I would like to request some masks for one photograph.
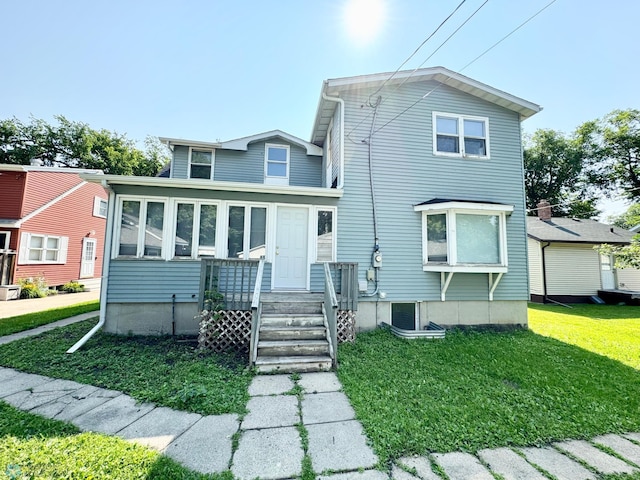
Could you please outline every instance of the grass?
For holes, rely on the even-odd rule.
[[[0,319],[0,336],[6,335],[19,332],[30,329],[56,321],[85,313],[99,310],[99,300],[80,303],[70,306],[47,310],[38,312]]]
[[[568,438],[583,439],[610,432],[640,431],[640,371],[613,360],[560,341],[523,330],[507,332],[449,331],[444,341],[402,340],[383,329],[359,335],[355,344],[342,344],[339,350],[339,378],[382,463],[405,455],[463,450],[471,452],[490,447],[537,445]],[[636,348],[640,348],[640,338],[636,337]]]
[[[529,328],[536,333],[559,340],[608,357],[634,368],[640,371],[640,308],[633,306],[575,305],[571,308],[551,305],[531,304],[529,310]]]
[[[81,433],[72,425],[19,411],[0,401],[0,477],[11,479],[48,478],[83,479],[87,478],[128,480],[153,478],[195,480],[232,478],[230,474],[214,475],[203,475],[190,471],[172,460],[146,448],[114,437],[92,433]]]
[[[235,356],[204,353],[196,350],[193,343],[170,337],[122,337],[99,332],[74,354],[65,354],[66,350],[91,328],[95,321],[86,321],[50,331],[39,336],[13,342],[0,346],[0,365],[52,377],[72,380],[105,388],[123,391],[139,401],[150,402],[176,409],[204,414],[245,413],[248,399],[248,386],[254,374],[246,366],[246,359]]]

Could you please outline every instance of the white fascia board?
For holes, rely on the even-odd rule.
[[[95,183],[100,183],[104,182],[108,185],[124,185],[188,189],[220,191],[290,195],[337,198],[342,197],[343,191],[339,189],[333,189],[318,187],[304,187],[269,185],[253,183],[228,182],[194,179],[176,179],[168,178],[110,175],[80,175],[84,180]]]
[[[498,204],[466,202],[459,202],[454,201],[450,202],[446,202],[422,205],[414,205],[414,211],[432,211],[455,210],[487,211],[494,212],[500,212],[511,213],[514,209],[514,205]]]
[[[164,137],[158,137],[160,141],[165,144],[171,149],[173,150],[173,147],[177,145],[182,146],[187,146],[199,148],[204,148],[211,149],[220,148],[221,143],[217,142],[208,142],[192,140]]]
[[[462,273],[508,273],[508,267],[503,265],[490,265],[476,264],[462,265],[464,264],[452,265],[423,264],[423,271],[437,272]]]
[[[21,222],[20,220],[6,219],[0,219],[0,228],[19,228]]]
[[[32,171],[61,173],[84,174],[102,174],[102,170],[98,169],[86,169],[70,167],[56,167],[34,166],[27,165],[5,164],[0,164],[0,171],[7,171],[28,172]]]
[[[527,118],[542,110],[541,106],[518,97],[440,66],[437,67],[402,71],[395,73],[390,72],[368,75],[325,80],[322,91],[329,90],[328,95],[334,95],[334,91],[346,90],[350,88],[377,87],[383,84],[390,85],[406,81],[416,81],[433,80],[502,106],[520,114],[522,120]]]
[[[247,151],[249,143],[262,140],[270,139],[275,137],[279,137],[306,149],[307,155],[318,156],[323,156],[323,149],[315,145],[297,137],[280,130],[273,130],[271,131],[227,141],[221,143],[220,148],[225,149],[232,150]]]

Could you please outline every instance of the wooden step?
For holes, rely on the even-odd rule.
[[[330,371],[332,367],[332,362],[329,356],[319,355],[321,356],[279,356],[275,357],[267,356],[258,357],[255,364],[259,372],[303,373],[307,372]]]
[[[326,339],[326,330],[324,326],[304,326],[306,327],[294,326],[262,325],[260,329],[259,336],[260,340],[321,340]]]
[[[322,314],[265,314],[263,313],[260,318],[261,326],[279,326],[286,327],[290,326],[301,327],[324,326],[324,318]]]
[[[284,313],[289,314],[322,314],[322,302],[286,301],[282,301],[262,301],[262,314],[280,314]]]
[[[265,356],[313,356],[329,354],[329,345],[327,340],[286,340],[280,341],[264,340],[259,340],[258,345],[258,357]]]

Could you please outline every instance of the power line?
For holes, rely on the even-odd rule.
[[[551,0],[548,4],[534,14],[497,42],[495,43],[481,54],[475,58],[461,69],[460,72],[464,71],[468,67],[474,63],[483,56],[525,25],[541,13],[558,0]],[[391,119],[373,132],[375,134],[383,129],[391,123],[421,102],[437,89],[443,85],[439,84],[416,101]]]
[[[376,91],[369,95],[367,104],[368,103],[370,107],[371,105],[370,99],[377,94],[401,69],[409,60],[415,56],[418,52],[444,25],[457,11],[467,0],[462,0],[460,4],[449,14],[429,36],[418,46],[410,56],[405,59],[402,63],[389,78],[386,79],[383,83]]]

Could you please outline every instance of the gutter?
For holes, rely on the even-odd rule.
[[[546,272],[546,268],[545,249],[552,244],[550,242],[546,242],[546,244],[541,247],[541,256],[542,270],[543,292],[543,303],[549,300],[547,296],[547,287]]]
[[[345,143],[344,134],[344,100],[338,97],[331,97],[326,94],[323,89],[322,98],[325,100],[334,102],[339,103],[340,107],[340,134],[339,157],[339,165],[340,169],[339,182],[336,187],[338,189],[343,189],[344,179],[344,141]],[[327,85],[325,81],[325,87]]]
[[[100,309],[99,322],[86,334],[70,348],[65,352],[68,354],[72,354],[84,345],[96,332],[102,328],[106,321],[107,295],[110,262],[113,236],[112,236],[115,212],[115,193],[104,179],[102,185],[109,193],[109,209],[107,219],[105,241],[103,256],[103,261],[101,285],[100,298]]]

